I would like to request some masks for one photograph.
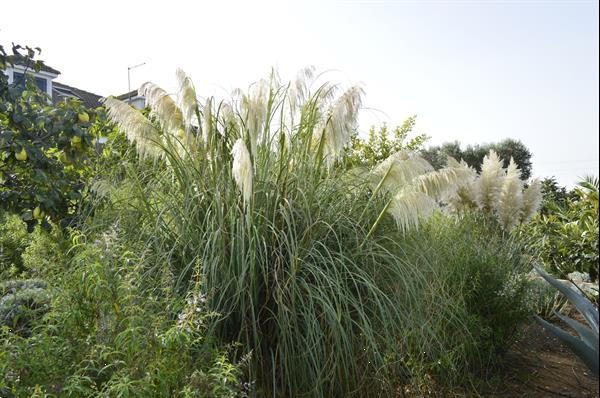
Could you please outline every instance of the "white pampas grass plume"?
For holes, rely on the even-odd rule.
[[[404,187],[411,183],[414,178],[423,174],[433,171],[433,167],[424,159],[413,152],[405,150],[400,150],[391,155],[375,167],[372,172],[374,185],[380,185],[386,191],[393,194],[397,192]]]
[[[177,97],[177,103],[182,115],[186,133],[191,134],[195,126],[198,127],[197,112],[198,114],[198,105],[195,88],[191,79],[187,76],[183,70],[178,68],[176,71],[176,75],[178,84]]]
[[[530,220],[535,214],[538,210],[542,200],[543,195],[542,194],[541,183],[538,179],[534,179],[528,187],[524,191],[522,200],[523,202],[521,214],[521,221],[526,222]]]
[[[240,125],[238,115],[230,103],[222,101],[219,106],[216,120],[220,125],[222,129],[218,129],[219,133],[223,135],[227,135],[229,137],[235,138],[240,136]]]
[[[476,171],[465,164],[459,163],[449,156],[447,167],[441,169],[436,171],[431,171],[416,177],[413,183],[419,190],[425,193],[429,196],[437,200],[441,200],[455,196],[458,189],[463,186],[467,185],[475,179],[476,175]]]
[[[140,112],[129,105],[113,97],[103,98],[102,102],[107,109],[109,118],[118,125],[120,129],[124,132],[128,140],[135,144],[138,154],[143,158],[149,156],[155,158],[161,157],[164,153],[160,148],[162,141],[160,133],[148,119]]]
[[[322,123],[315,128],[315,142],[318,143],[323,139],[323,154],[326,160],[327,164],[331,167],[342,154],[345,146],[349,143],[352,133],[356,127],[359,110],[362,104],[362,98],[364,91],[359,86],[353,86],[344,92],[334,103],[325,114]]]
[[[523,184],[520,178],[521,174],[514,160],[512,157],[506,170],[506,174],[503,180],[503,184],[500,192],[497,210],[497,216],[500,223],[505,230],[512,230],[519,222],[521,217],[523,197],[523,191],[522,193]]]
[[[289,110],[292,116],[296,113],[297,109],[305,102],[308,96],[309,89],[308,87],[314,76],[315,70],[315,66],[309,66],[298,71],[296,79],[290,83],[287,95],[289,107]]]
[[[438,208],[437,202],[426,194],[422,192],[415,191],[409,188],[399,191],[392,199],[387,211],[391,214],[400,230],[406,231],[412,228],[418,228],[421,219],[428,217]]]
[[[206,102],[204,108],[202,124],[202,135],[204,143],[208,143],[209,138],[212,133],[212,97],[209,97]]]
[[[494,212],[497,208],[505,174],[502,161],[498,156],[495,151],[490,150],[489,154],[484,157],[481,172],[475,187],[477,206],[484,211]]]
[[[177,106],[175,102],[166,91],[153,83],[147,82],[142,85],[138,90],[138,94],[145,97],[146,105],[150,107],[152,112],[157,118],[163,130],[167,133],[175,137],[179,137],[181,131],[184,130],[183,116],[180,110]]]
[[[269,97],[269,92],[270,86],[268,80],[263,79],[252,85],[247,95],[238,90],[233,93],[241,96],[240,105],[240,112],[250,139],[252,153],[256,155],[258,141],[261,139],[267,115],[267,105]]]
[[[237,185],[244,199],[245,203],[249,203],[252,193],[253,174],[251,158],[245,143],[242,139],[238,139],[234,145],[231,152],[233,156],[232,174]]]

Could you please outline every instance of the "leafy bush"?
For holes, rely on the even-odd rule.
[[[426,363],[434,364],[441,357],[447,356],[453,359],[454,373],[445,374],[444,377],[460,377],[461,372],[486,372],[497,362],[500,354],[506,351],[518,326],[528,317],[529,307],[527,302],[529,285],[523,274],[532,267],[521,254],[523,248],[509,235],[500,233],[496,220],[480,214],[466,214],[460,219],[441,217],[434,218],[420,229],[409,234],[404,243],[406,259],[412,266],[431,272],[430,278],[437,281],[441,289],[447,289],[450,296],[442,305],[451,308],[458,321],[449,323],[439,330],[440,341],[448,345],[440,348]]]
[[[8,279],[16,276],[23,271],[23,262],[21,256],[30,242],[30,238],[27,233],[23,223],[19,217],[0,210],[0,279]]]
[[[430,138],[424,134],[419,134],[409,139],[408,138],[412,131],[416,122],[416,116],[412,116],[405,120],[403,124],[393,129],[391,133],[385,124],[376,130],[374,126],[370,128],[368,138],[365,140],[359,137],[356,132],[352,137],[347,162],[348,166],[366,165],[371,167],[383,161],[393,154],[401,150],[408,150],[415,151],[420,149],[425,141]]]
[[[139,265],[139,259],[123,246],[114,230],[99,236],[95,243],[84,243],[85,235],[77,236],[79,244],[71,250],[74,255],[69,272],[53,281],[55,293],[50,312],[31,329],[31,333],[25,336],[3,329],[0,338],[0,395],[5,396],[31,396],[34,392],[44,396],[68,396],[85,397],[108,396],[161,397],[167,396],[194,397],[232,397],[241,393],[238,368],[228,361],[226,349],[220,348],[205,337],[206,324],[214,315],[207,310],[198,288],[192,288],[185,299],[174,296],[165,288],[145,284]],[[30,291],[41,284],[28,281],[11,283],[4,288],[16,293]]]
[[[588,273],[593,281],[597,280],[599,261],[598,252],[599,248],[598,243],[599,232],[598,215],[598,179],[589,178],[580,183],[573,193],[573,198],[567,199],[564,207],[556,206],[546,214],[541,214],[534,218],[530,224],[523,227],[520,233],[528,245],[531,252],[539,258],[548,271],[560,277],[564,278],[570,273],[575,271]]]
[[[40,91],[30,78],[24,86],[15,83],[9,85],[6,74],[0,72],[0,208],[19,215],[27,224],[28,230],[32,231],[37,223],[49,230],[50,220],[63,226],[72,224],[90,168],[90,159],[97,139],[103,134],[106,127],[102,115],[84,107],[80,101],[71,100],[51,106],[47,93]],[[38,70],[44,64],[34,59],[35,51],[29,47],[13,46],[13,56],[7,56],[0,45],[0,71],[16,61],[32,70]]]
[[[49,308],[50,296],[46,289],[46,282],[39,280],[13,280],[0,284],[0,326],[6,326],[11,330],[24,335],[28,335],[31,323],[36,319],[41,317]]]
[[[70,242],[68,238],[68,233],[56,227],[51,231],[47,231],[37,226],[30,234],[26,230],[24,222],[16,215],[0,211],[0,279],[25,278],[35,277],[44,279],[53,277],[56,273],[66,272],[66,253],[70,246]]]

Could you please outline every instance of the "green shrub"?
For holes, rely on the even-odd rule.
[[[544,319],[551,320],[556,319],[556,313],[563,313],[567,308],[567,300],[562,294],[543,280],[537,278],[532,280],[530,288],[530,295],[529,302],[533,313]]]
[[[12,280],[0,284],[0,326],[6,326],[12,331],[24,335],[29,335],[29,328],[33,322],[49,310],[50,296],[47,290],[47,286],[45,282],[40,280]]]
[[[598,189],[598,180],[594,178],[589,178],[581,182],[566,201],[565,206],[555,206],[548,208],[546,214],[541,214],[535,217],[530,224],[523,226],[520,234],[527,244],[532,254],[539,258],[548,271],[562,278],[575,271],[588,273],[594,282],[598,277],[599,258]]]
[[[68,274],[57,280],[53,280],[55,294],[52,301],[52,308],[27,336],[18,335],[5,328],[0,337],[0,393],[4,396],[30,396],[35,392],[49,396],[96,397],[103,396],[162,397],[232,397],[240,392],[239,369],[228,361],[227,347],[220,347],[204,335],[209,320],[216,315],[207,310],[198,287],[191,288],[185,300],[158,286],[144,285],[138,258],[122,245],[115,231],[110,231],[91,243],[85,243],[85,236],[81,235],[74,239],[80,243],[71,249],[73,256]],[[17,292],[31,286],[32,282],[13,282],[5,288]]]
[[[430,278],[437,281],[439,288],[447,291],[448,299],[443,305],[453,309],[455,321],[447,323],[439,333],[440,339],[446,346],[440,346],[438,352],[426,362],[434,365],[439,358],[449,358],[453,366],[441,371],[445,378],[453,377],[460,381],[461,375],[485,373],[496,364],[508,347],[518,327],[528,315],[529,308],[527,302],[529,287],[524,275],[532,267],[523,259],[521,246],[508,235],[501,233],[496,220],[477,214],[466,214],[459,219],[440,217],[431,220],[418,231],[411,233],[404,242],[407,259],[413,266],[431,272]]]
[[[25,225],[19,218],[19,217],[0,210],[0,280],[18,276],[23,270],[23,262],[21,257],[30,241]]]
[[[0,279],[23,278],[39,278],[44,279],[58,276],[65,271],[66,255],[70,245],[67,232],[54,227],[50,232],[39,227],[34,228],[29,234],[25,224],[18,216],[0,211]]]

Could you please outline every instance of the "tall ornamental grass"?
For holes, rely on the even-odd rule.
[[[201,276],[201,288],[210,309],[220,315],[209,327],[210,333],[225,341],[241,342],[240,355],[250,355],[247,377],[254,383],[253,394],[260,396],[385,396],[417,373],[427,347],[435,347],[439,354],[445,346],[444,330],[451,324],[454,338],[468,345],[472,338],[467,325],[460,319],[448,286],[430,276],[435,273],[426,263],[421,269],[406,261],[401,241],[402,232],[418,226],[421,219],[434,211],[438,199],[455,193],[459,182],[473,178],[472,171],[456,162],[437,172],[426,162],[411,152],[400,151],[370,170],[344,167],[347,145],[354,130],[363,95],[361,88],[319,83],[312,69],[305,69],[291,82],[283,83],[275,73],[251,86],[247,91],[235,90],[231,99],[198,98],[191,80],[178,70],[178,90],[173,96],[150,82],[140,88],[151,111],[149,117],[113,98],[104,99],[110,114],[151,167],[140,167],[132,178],[128,200],[141,212],[137,228],[129,233],[147,240],[146,277],[169,281],[181,295],[189,289],[197,271]]]

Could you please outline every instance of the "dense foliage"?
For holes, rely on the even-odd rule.
[[[381,162],[400,150],[408,150],[415,151],[420,149],[429,138],[426,134],[419,134],[409,138],[416,122],[416,116],[412,116],[405,120],[403,124],[394,128],[390,134],[389,128],[385,124],[378,128],[372,127],[369,131],[367,139],[362,139],[356,132],[352,137],[347,161],[348,167],[354,167],[360,165],[364,165],[373,166]]]
[[[335,396],[374,396],[450,394],[455,386],[476,387],[499,364],[516,330],[527,315],[530,290],[525,275],[531,268],[516,235],[507,231],[503,209],[516,209],[513,219],[526,220],[536,206],[523,200],[524,186],[514,162],[504,165],[490,154],[478,173],[467,165],[450,159],[437,170],[415,153],[427,138],[421,134],[409,139],[416,119],[410,117],[401,127],[373,129],[365,141],[355,134],[362,89],[317,82],[312,69],[305,69],[291,83],[282,82],[275,73],[244,91],[236,89],[232,99],[199,101],[191,80],[178,70],[178,90],[174,97],[150,82],[140,88],[149,108],[140,112],[113,98],[106,99],[107,115],[120,129],[107,124],[102,109],[95,111],[96,123],[73,123],[69,134],[99,132],[109,141],[95,152],[81,149],[83,161],[56,167],[78,175],[57,174],[78,189],[65,213],[42,207],[47,227],[75,215],[79,223],[46,231],[31,221],[28,235],[22,222],[33,205],[26,193],[0,214],[0,392],[0,396],[134,397]],[[52,167],[55,151],[64,151],[59,139],[41,151],[39,167]],[[57,114],[54,124],[77,117],[40,103],[29,115]],[[11,125],[13,145],[39,145],[26,130]],[[460,199],[461,189],[476,192],[473,207],[463,206],[457,212],[444,212]],[[5,158],[13,176],[27,176],[12,147]],[[37,180],[26,183],[42,190]]]
[[[32,79],[28,78],[26,84],[9,84],[6,74],[0,72],[0,207],[19,215],[27,224],[30,232],[38,222],[45,228],[49,228],[49,221],[60,222],[62,227],[70,224],[81,199],[89,161],[94,145],[104,126],[100,120],[96,123],[97,113],[85,108],[79,101],[71,100],[53,106],[47,94],[37,88]],[[35,50],[28,47],[13,46],[13,56],[9,57],[0,46],[0,70],[4,70],[16,59],[26,68],[36,71],[42,66],[41,61],[34,60]]]
[[[45,235],[34,235],[31,247],[44,246],[46,250],[32,249],[28,259],[34,263],[49,261],[50,266],[28,273],[47,280],[18,280],[6,282],[0,286],[0,321],[5,327],[0,329],[0,395],[4,397],[55,396],[84,397],[112,396],[153,397],[175,396],[180,397],[230,397],[242,392],[238,380],[239,371],[227,359],[227,351],[204,337],[207,323],[214,316],[207,309],[197,288],[190,289],[186,296],[172,295],[168,286],[148,285],[140,265],[140,258],[133,246],[121,246],[118,229],[111,229],[88,243],[85,235],[73,235],[74,244],[59,241],[55,251],[45,245]],[[68,257],[60,247],[64,245],[70,247]],[[57,235],[55,241],[66,240]]]
[[[524,227],[522,233],[528,244],[532,253],[536,254],[549,272],[564,278],[571,272],[576,271],[588,273],[593,280],[597,280],[599,263],[598,228],[598,178],[589,178],[579,184],[562,206],[559,202],[547,207],[545,214],[540,214],[534,218],[532,222]]]

